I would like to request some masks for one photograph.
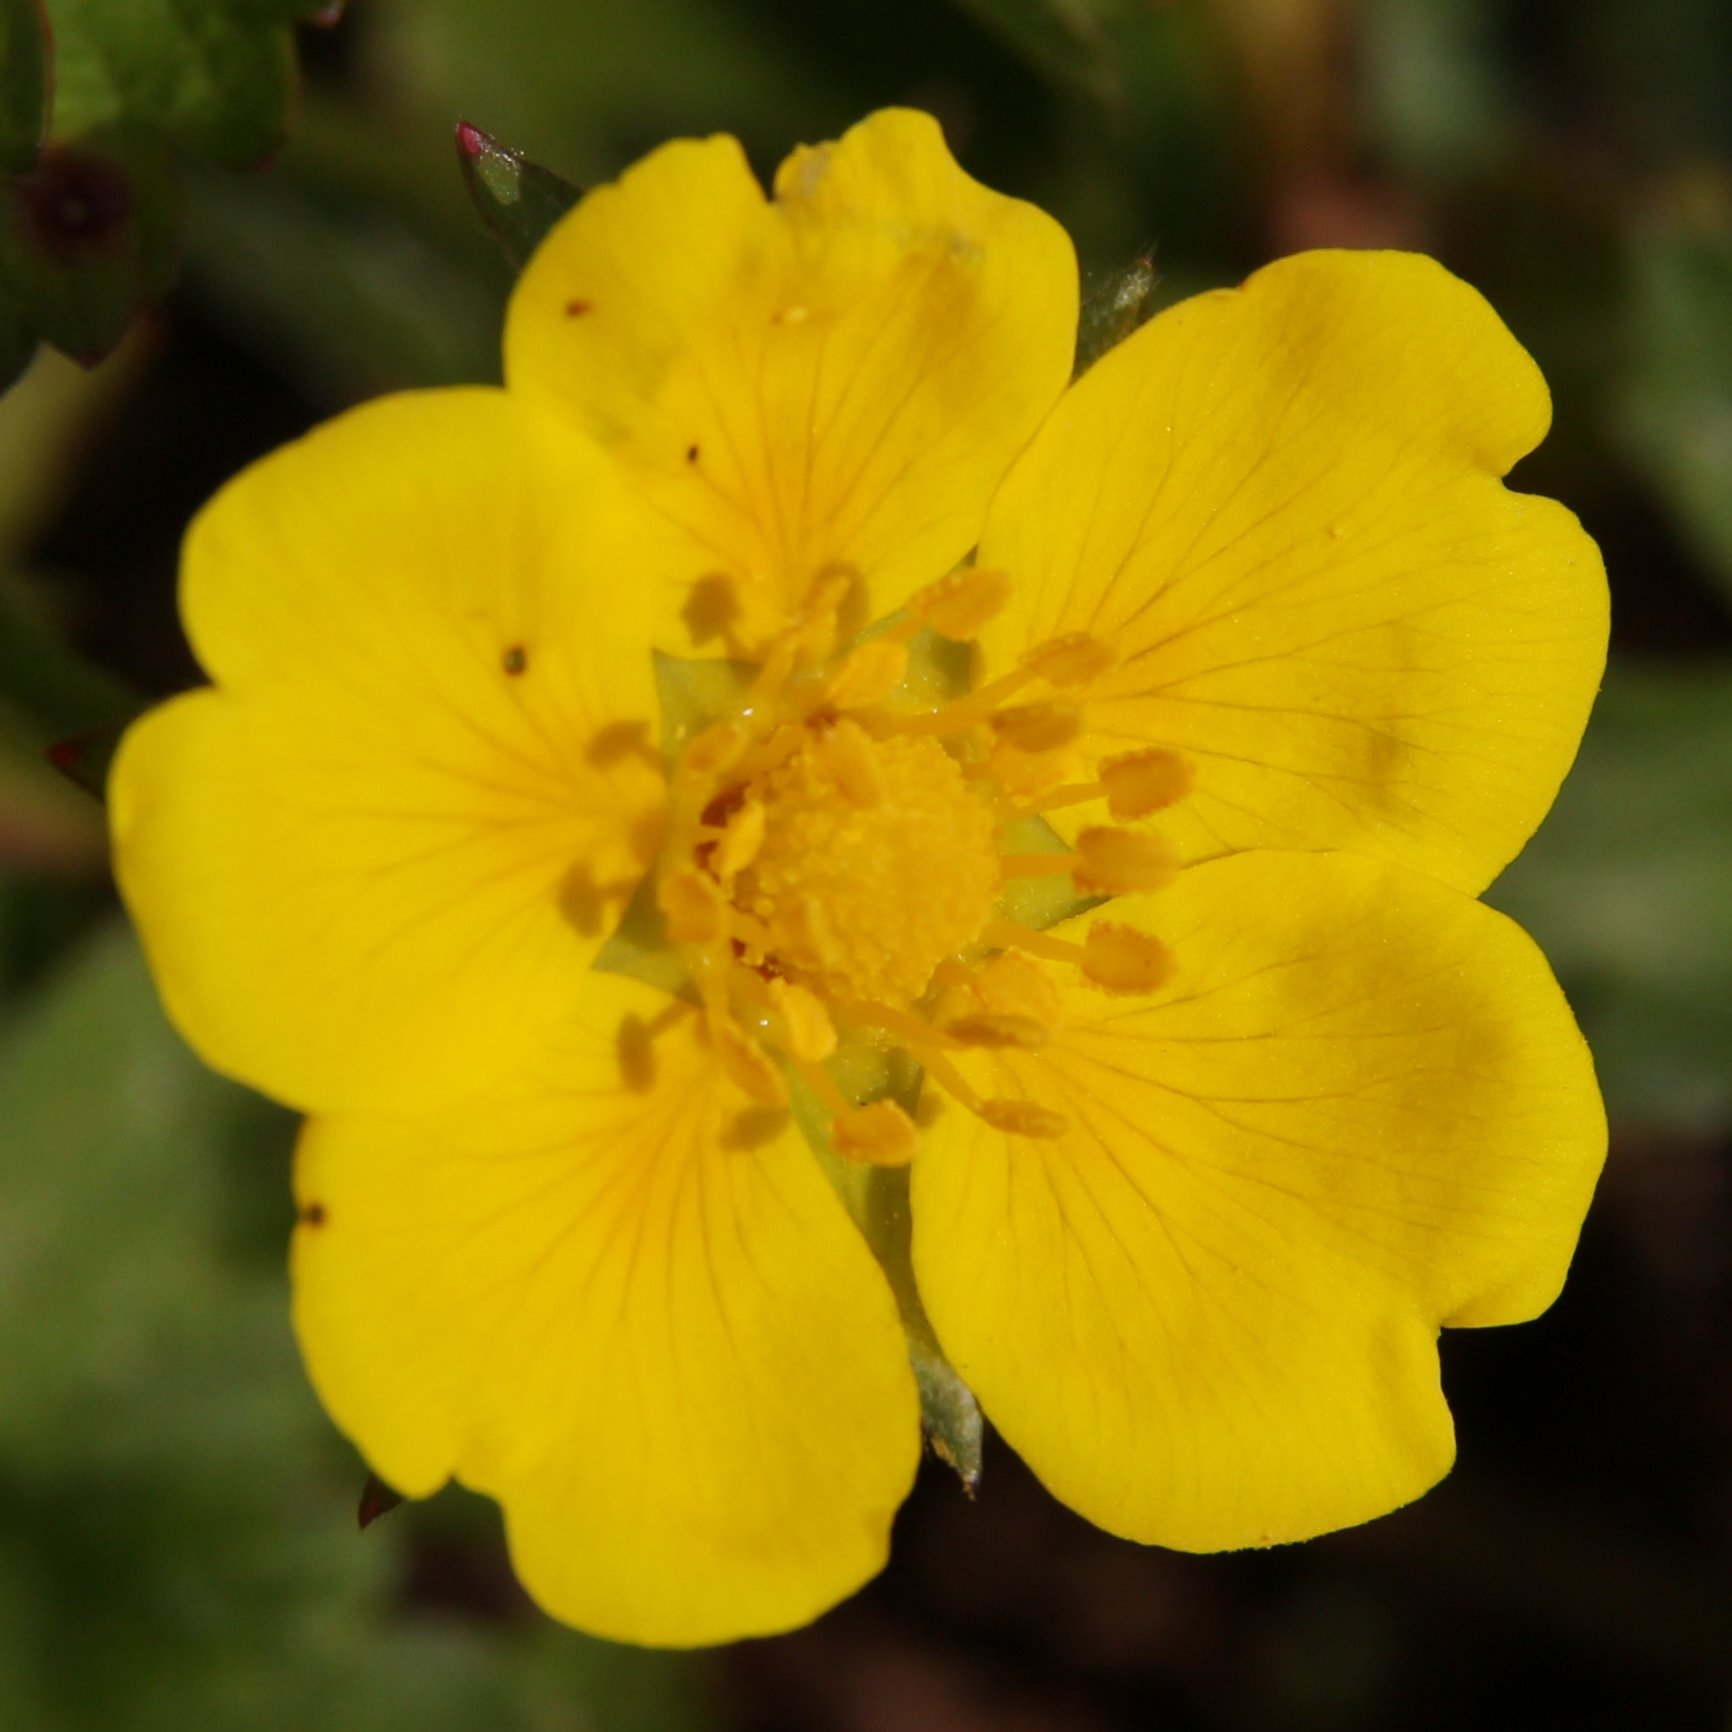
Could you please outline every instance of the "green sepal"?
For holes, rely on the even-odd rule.
[[[638,886],[619,923],[600,948],[592,965],[597,971],[628,976],[677,997],[694,998],[692,984],[678,950],[671,945],[667,937],[664,918],[656,900],[654,875],[648,875]]]
[[[830,1115],[800,1076],[787,1074],[793,1117],[883,1270],[896,1299],[920,1399],[923,1431],[933,1452],[956,1472],[966,1492],[972,1497],[981,1474],[983,1424],[977,1400],[943,1354],[919,1294],[912,1263],[909,1170],[879,1167],[847,1160],[836,1152],[830,1135]],[[867,1034],[847,1035],[825,1068],[843,1094],[858,1105],[887,1097],[917,1116],[923,1072],[907,1055],[880,1037]]]
[[[556,174],[503,145],[465,120],[456,127],[455,141],[465,185],[474,206],[515,267],[522,268],[556,222],[577,202],[581,191]]]
[[[100,802],[106,803],[108,777],[129,721],[115,721],[59,741],[48,748],[47,761],[61,774]]]
[[[711,724],[734,713],[758,670],[752,664],[722,659],[686,659],[655,651],[652,660],[660,715],[662,755],[670,770],[679,760],[693,738]]]
[[[356,1513],[357,1527],[363,1531],[407,1501],[405,1497],[381,1479],[377,1474],[369,1473],[358,1499]]]
[[[1074,377],[1080,377],[1106,353],[1135,332],[1153,314],[1159,277],[1151,256],[1145,255],[1122,271],[1107,276],[1091,288],[1081,305]]]
[[[929,1342],[909,1332],[909,1350],[921,1407],[923,1430],[933,1453],[956,1473],[967,1496],[973,1497],[981,1479],[984,1430],[982,1412],[972,1391],[946,1359]]]

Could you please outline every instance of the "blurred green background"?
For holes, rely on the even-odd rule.
[[[41,332],[97,368],[44,352],[0,405],[0,1725],[8,1732],[697,1729],[731,1732],[1104,1732],[1134,1728],[1732,1727],[1732,8],[1723,0],[905,0],[368,0],[309,24],[314,0],[47,0],[60,62],[46,153],[35,0],[0,1],[0,371],[22,366]],[[1540,838],[1493,892],[1552,955],[1594,1044],[1615,1121],[1615,1152],[1566,1298],[1535,1326],[1445,1339],[1463,1463],[1431,1499],[1371,1527],[1280,1553],[1198,1560],[1124,1546],[1067,1515],[996,1446],[976,1505],[930,1466],[901,1522],[888,1574],[809,1631],[695,1658],[620,1651],[547,1624],[513,1585],[490,1508],[453,1492],[355,1531],[362,1467],[324,1421],[300,1375],[286,1326],[287,1116],[202,1072],[164,1025],[107,883],[99,807],[44,764],[47,745],[80,734],[94,764],[107,726],[196,678],[171,605],[177,539],[202,498],[245,461],[346,404],[389,388],[494,377],[508,268],[466,202],[451,143],[459,116],[585,185],[674,132],[737,132],[761,167],[889,102],[929,107],[978,177],[1046,205],[1073,231],[1093,285],[1147,256],[1167,301],[1309,244],[1424,248],[1486,291],[1553,382],[1557,428],[1517,481],[1566,500],[1603,544],[1614,586],[1614,662],[1577,771]]]

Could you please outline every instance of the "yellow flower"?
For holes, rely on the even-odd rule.
[[[785,163],[767,200],[731,139],[672,143],[582,201],[534,257],[510,305],[504,387],[400,395],[350,413],[242,474],[198,518],[185,548],[182,611],[212,687],[172,701],[131,730],[114,776],[119,875],[174,1019],[211,1063],[311,1114],[299,1156],[294,1315],[314,1383],[381,1476],[416,1497],[454,1477],[500,1499],[522,1579],[551,1612],[604,1635],[693,1644],[800,1623],[874,1573],[919,1456],[919,1410],[904,1330],[930,1331],[997,1427],[1061,1499],[1116,1534],[1200,1551],[1297,1539],[1393,1509],[1446,1472],[1454,1443],[1438,1380],[1437,1329],[1531,1318],[1559,1289],[1604,1147],[1587,1051],[1534,945],[1475,898],[1534,829],[1572,758],[1604,656],[1605,591],[1596,551],[1566,510],[1500,485],[1549,420],[1542,379],[1481,298],[1428,259],[1384,252],[1304,254],[1160,315],[1070,385],[1078,297],[1071,245],[1051,220],[966,178],[924,116],[891,111]],[[882,1231],[902,1184],[912,1239]]]

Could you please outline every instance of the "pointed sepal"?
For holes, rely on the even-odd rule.
[[[578,201],[580,190],[518,152],[508,148],[465,120],[456,127],[455,139],[459,162],[472,203],[515,267],[523,267],[553,225]]]

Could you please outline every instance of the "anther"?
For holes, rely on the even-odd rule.
[[[1057,687],[1072,687],[1084,685],[1098,678],[1111,669],[1117,659],[1111,647],[1100,639],[1083,634],[1073,634],[1052,639],[1029,650],[1022,658],[1022,665],[1038,677]]]
[[[1100,784],[1112,815],[1121,820],[1139,819],[1178,802],[1190,792],[1196,779],[1191,762],[1177,753],[1163,748],[1151,748],[1104,760],[1099,767]]]
[[[1082,731],[1082,717],[1076,709],[1067,705],[1038,702],[1007,707],[992,714],[989,719],[995,736],[1006,745],[1017,751],[1030,754],[1041,754],[1057,750],[1073,742]]]
[[[1066,753],[1062,751],[1032,753],[1019,750],[1001,741],[994,744],[986,763],[986,769],[1002,791],[1009,795],[1037,801],[1030,810],[1047,810],[1046,796],[1058,784],[1062,783],[1069,767]],[[1076,803],[1072,801],[1055,801],[1054,804]],[[1091,787],[1091,798],[1097,792]]]
[[[744,731],[734,722],[722,721],[711,725],[698,734],[686,747],[680,762],[680,770],[691,779],[713,776],[729,765],[741,751],[746,739]]]
[[[836,1031],[825,1006],[816,994],[798,983],[776,978],[767,983],[769,1000],[779,1018],[789,1054],[804,1064],[819,1064],[833,1053],[837,1044]]]
[[[957,570],[915,597],[909,608],[910,617],[948,639],[962,642],[973,638],[1001,610],[1012,592],[1009,573],[990,568],[969,567]]]
[[[852,1161],[887,1167],[905,1167],[917,1152],[918,1142],[916,1128],[906,1112],[893,1101],[885,1099],[835,1115],[832,1124],[832,1141],[837,1153]]]
[[[1058,1112],[1027,1100],[989,1099],[979,1103],[978,1114],[985,1122],[1008,1135],[1040,1140],[1050,1140],[1059,1137],[1069,1128],[1069,1121]]]
[[[663,875],[656,887],[657,902],[665,918],[669,938],[676,943],[702,945],[714,942],[724,931],[727,915],[726,902],[720,887],[708,874],[689,866],[676,869]]]
[[[944,1024],[943,1032],[966,1046],[993,1049],[1010,1048],[1035,1051],[1047,1042],[1049,1031],[1043,1023],[1030,1016],[1014,1013],[985,1013],[959,1017]]]
[[[750,864],[761,848],[765,834],[766,818],[764,806],[756,800],[746,800],[728,819],[709,859],[710,869],[721,879],[731,878]]]
[[[845,720],[817,736],[813,748],[817,759],[848,803],[861,810],[871,810],[882,804],[884,793],[883,780],[869,739],[857,725]]]
[[[988,920],[979,937],[986,943],[1008,949],[1013,949],[1057,963],[1080,966],[1085,954],[1081,944],[1032,929],[1001,915]]]
[[[1061,1001],[1057,986],[1048,972],[1027,955],[1009,949],[988,958],[974,971],[971,984],[981,1003],[988,1011],[1012,1013],[1032,1018],[1049,1028],[1057,1024],[1061,1015]]]
[[[777,1107],[786,1105],[786,1087],[781,1075],[759,1046],[726,1015],[712,1014],[708,1020],[714,1051],[725,1075],[752,1100],[759,1105]]]
[[[1171,978],[1174,964],[1171,951],[1158,939],[1129,925],[1102,920],[1092,925],[1086,938],[1081,966],[1084,976],[1095,985],[1111,993],[1137,994],[1153,992]]]
[[[837,643],[841,611],[859,584],[858,574],[850,568],[829,565],[815,578],[802,620],[784,639],[795,660],[802,663],[825,660]]]
[[[1066,852],[1001,855],[999,861],[1000,874],[1003,879],[1048,877],[1068,873],[1078,865],[1078,855]]]
[[[829,683],[827,696],[833,707],[843,710],[860,707],[880,701],[901,683],[907,672],[908,651],[903,644],[884,636],[858,646],[849,653]]]
[[[1086,828],[1077,837],[1073,878],[1079,889],[1090,894],[1117,895],[1159,889],[1172,882],[1179,869],[1179,858],[1172,844],[1160,835],[1102,826]]]

